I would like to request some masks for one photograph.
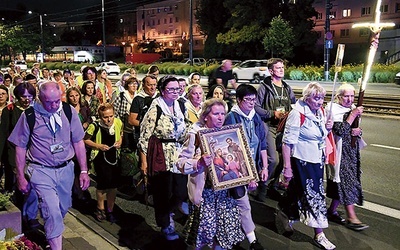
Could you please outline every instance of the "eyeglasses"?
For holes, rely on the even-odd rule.
[[[256,98],[252,98],[246,97],[242,99],[247,103],[255,103],[256,102]]]
[[[179,88],[166,88],[165,90],[169,93],[176,93],[180,91],[181,91],[182,88],[178,87]]]
[[[33,99],[33,96],[31,95],[27,96],[20,96],[20,99],[25,99],[23,100],[27,99],[31,99],[29,100]]]

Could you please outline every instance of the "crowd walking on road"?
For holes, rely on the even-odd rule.
[[[1,192],[13,192],[13,202],[20,208],[24,230],[42,230],[48,243],[47,249],[62,250],[63,220],[69,208],[77,204],[85,207],[99,223],[119,223],[120,219],[115,211],[117,193],[125,191],[135,196],[140,182],[146,205],[154,207],[154,217],[161,237],[168,241],[183,240],[189,249],[232,249],[246,239],[251,250],[265,249],[257,237],[252,212],[251,197],[262,204],[269,198],[278,201],[275,216],[277,232],[290,237],[295,231],[293,224],[298,221],[313,229],[313,244],[322,249],[336,249],[335,245],[324,232],[331,222],[340,224],[352,230],[361,231],[369,228],[356,214],[354,205],[363,205],[361,177],[360,150],[365,146],[361,129],[356,122],[363,113],[363,107],[354,105],[354,88],[347,83],[338,87],[335,102],[324,104],[325,90],[318,82],[310,82],[303,89],[302,97],[296,100],[292,89],[284,80],[284,60],[272,57],[268,62],[269,76],[262,80],[258,88],[246,83],[238,84],[232,73],[232,61],[227,59],[210,76],[207,94],[200,84],[201,74],[193,71],[188,78],[178,78],[172,75],[160,75],[160,69],[152,64],[143,79],[139,79],[134,68],[125,71],[117,83],[113,84],[105,71],[91,66],[81,67],[82,75],[77,77],[69,70],[53,72],[36,64],[34,72],[20,76],[9,72],[0,74],[0,186]],[[86,189],[95,182],[96,207],[90,206],[91,195]],[[178,214],[183,216],[181,232],[176,226]],[[344,219],[338,210],[341,203],[347,212]],[[229,83],[235,89],[235,98],[227,89]],[[244,131],[239,136],[232,131]],[[332,200],[328,207],[326,196]]]

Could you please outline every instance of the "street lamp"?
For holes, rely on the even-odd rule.
[[[180,51],[181,54],[182,52],[182,43],[180,43],[178,44]]]
[[[44,43],[43,26],[43,15],[45,16],[47,15],[45,14],[42,15],[41,13],[34,13],[39,15],[40,26],[41,40],[41,46],[40,44],[41,48],[40,51],[42,54],[42,59],[44,62],[44,54],[43,56],[44,50]],[[32,14],[35,12],[29,11],[28,10],[28,14]]]
[[[105,29],[105,25],[104,8],[104,0],[102,0],[102,24],[103,40],[103,61],[106,61],[106,42],[105,38],[106,39]]]

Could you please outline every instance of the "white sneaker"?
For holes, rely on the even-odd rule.
[[[314,241],[318,247],[323,248],[321,249],[331,250],[336,249],[336,246],[327,239],[324,233],[319,233],[319,234],[315,236]]]
[[[170,213],[170,223],[169,227],[171,227],[174,231],[175,229],[175,223],[173,217],[175,214],[174,213]]]

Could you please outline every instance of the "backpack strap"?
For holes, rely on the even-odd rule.
[[[26,116],[30,132],[30,134],[32,134],[35,122],[35,114],[34,110],[32,106],[31,106],[24,111],[24,112]],[[30,142],[30,139],[29,140]]]
[[[62,107],[65,114],[69,122],[70,124],[71,122],[72,116],[72,112],[71,107],[68,103],[64,102],[62,102],[63,107]]]
[[[36,119],[34,110],[32,106],[31,106],[24,111],[24,112],[26,116],[28,125],[29,127],[30,134],[29,135],[28,145],[30,144],[31,140],[31,135],[32,135]],[[64,102],[62,102],[61,101],[63,110],[69,122],[70,123],[71,123],[72,115],[72,111],[71,107],[68,103]]]

